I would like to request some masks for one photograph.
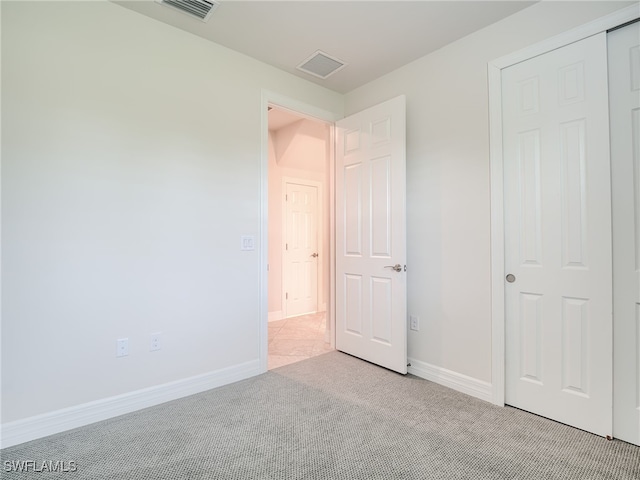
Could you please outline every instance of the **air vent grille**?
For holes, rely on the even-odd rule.
[[[218,6],[219,2],[208,0],[156,0],[160,3],[178,10],[195,17],[205,22],[207,21],[213,12]]]
[[[344,62],[321,51],[317,51],[311,56],[305,60],[299,65],[296,67],[297,69],[323,79],[325,79],[348,65]]]

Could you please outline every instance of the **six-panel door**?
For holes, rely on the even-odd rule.
[[[502,73],[505,225],[505,270],[516,277],[513,283],[505,282],[506,334],[506,403],[601,435],[612,435],[612,321],[611,212],[606,37],[603,33],[504,69]]]
[[[406,338],[406,272],[405,153],[405,97],[399,97],[337,122],[336,183],[336,345],[337,349],[401,373],[407,373]]]

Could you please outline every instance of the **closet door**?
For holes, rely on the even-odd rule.
[[[506,403],[531,412],[604,436],[612,434],[612,322],[611,211],[606,34],[602,33],[517,64],[502,70],[505,236],[506,388]]]
[[[636,23],[608,33],[610,118],[612,177],[613,237],[614,332],[614,414],[613,435],[618,438],[640,446],[640,23]]]

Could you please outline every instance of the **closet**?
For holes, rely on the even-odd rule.
[[[503,306],[494,325],[494,340],[504,334],[504,351],[494,354],[494,375],[504,368],[504,391],[497,382],[498,400],[503,392],[505,403],[604,436],[610,436],[640,445],[640,24],[631,22],[620,27],[583,36],[579,40],[516,59],[516,55],[495,63],[493,85],[499,84],[500,113],[493,112],[492,131],[499,124],[499,133],[492,141],[492,184],[501,191],[493,197],[493,216],[500,219],[493,232],[502,238],[494,244],[494,253],[502,251],[504,264],[494,261],[494,287],[500,291],[494,296],[494,307]]]

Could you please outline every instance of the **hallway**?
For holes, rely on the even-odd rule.
[[[268,349],[268,366],[269,370],[290,364],[328,352],[332,350],[330,343],[325,341],[326,324],[325,319],[325,312],[305,315],[269,322],[268,327],[269,342]]]

